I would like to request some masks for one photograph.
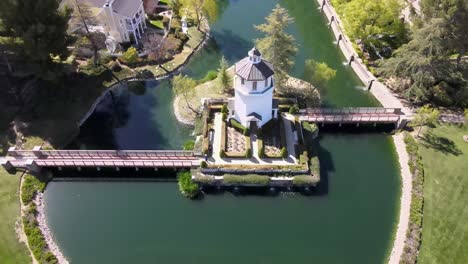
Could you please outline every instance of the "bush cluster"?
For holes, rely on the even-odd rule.
[[[184,196],[192,199],[196,197],[200,191],[199,186],[198,184],[192,181],[190,171],[182,171],[177,174],[177,176],[179,189]]]
[[[410,223],[405,243],[405,247],[402,259],[407,263],[416,263],[417,261],[418,250],[421,242],[423,211],[423,207],[424,203],[423,194],[424,172],[422,158],[419,153],[419,149],[417,143],[410,133],[405,132],[404,139],[409,157],[408,163],[412,177],[412,182],[413,188],[410,209]]]
[[[299,108],[297,104],[292,105],[289,109],[289,113],[292,114],[298,114],[299,112]]]
[[[286,148],[287,147],[282,147],[280,152],[280,156],[283,158],[287,158],[288,154],[288,152]]]
[[[320,179],[320,162],[318,156],[315,156],[310,159],[310,164],[311,172],[312,174]]]
[[[35,177],[31,175],[25,175],[24,178],[22,189],[22,193],[21,198],[24,204],[27,205],[31,203],[38,192],[43,192],[46,186],[46,183],[42,182]]]
[[[293,185],[298,186],[313,185],[317,183],[316,179],[314,177],[306,175],[301,175],[299,176],[295,176],[293,179]]]

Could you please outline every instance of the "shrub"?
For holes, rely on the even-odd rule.
[[[227,120],[227,113],[222,113],[222,120],[225,121]]]
[[[308,153],[305,149],[299,157],[300,164],[304,164],[305,165],[307,164],[309,160],[308,155]]]
[[[306,175],[301,175],[299,176],[295,176],[293,179],[293,185],[297,186],[314,185],[318,182],[317,181],[314,177]]]
[[[224,183],[229,184],[257,184],[268,185],[270,181],[270,179],[268,176],[252,174],[248,174],[250,175],[224,175],[223,179]]]
[[[125,51],[121,57],[121,59],[124,63],[129,64],[136,64],[134,63],[138,62],[138,53],[135,47],[129,47],[126,52]]]
[[[252,158],[252,149],[250,148],[248,148],[246,152],[246,153],[245,157],[248,158]]]
[[[226,104],[224,104],[221,109],[221,113],[228,113],[228,108]]]
[[[217,73],[218,72],[212,70],[208,71],[205,75],[199,82],[199,83],[203,83],[216,79],[217,75]]]
[[[310,164],[311,172],[312,174],[320,179],[320,165],[319,158],[317,156],[310,158]]]
[[[200,167],[203,168],[207,168],[208,166],[207,162],[205,161],[201,161],[200,163]]]
[[[283,158],[287,158],[288,154],[288,152],[286,148],[287,147],[282,147],[280,152],[280,156]]]
[[[264,158],[265,156],[265,151],[263,141],[262,139],[257,139],[258,149],[258,155],[260,158]]]
[[[34,176],[28,174],[24,176],[24,180],[22,188],[22,193],[21,198],[24,204],[27,205],[31,203],[35,196],[37,192],[43,192],[46,186],[46,183],[40,181]]]
[[[182,24],[181,26],[181,21],[177,18],[173,17],[171,24],[171,30],[174,32],[179,31],[180,33],[181,28]]]
[[[185,150],[192,150],[194,149],[195,141],[193,140],[189,140],[185,142],[183,148]]]
[[[190,198],[195,198],[198,194],[200,190],[199,189],[199,185],[191,180],[191,173],[188,171],[182,171],[177,174],[179,189],[184,196]]]
[[[221,149],[219,154],[221,158],[226,158],[226,153],[224,149]]]
[[[290,107],[289,112],[291,114],[298,114],[299,112],[299,108],[297,104],[294,104],[294,105]]]

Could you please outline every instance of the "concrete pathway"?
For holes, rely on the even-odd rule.
[[[399,222],[398,224],[394,242],[389,261],[388,264],[398,264],[404,249],[406,237],[407,232],[409,224],[410,211],[412,188],[412,175],[410,171],[408,163],[409,159],[408,154],[406,150],[406,145],[404,141],[403,134],[399,133],[392,137],[396,148],[400,165],[400,172],[402,179],[402,193],[400,199],[400,209]]]

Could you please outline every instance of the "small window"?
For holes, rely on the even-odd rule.
[[[255,80],[253,83],[253,90],[257,90],[257,83]]]
[[[244,85],[245,83],[245,82],[244,78],[241,78],[241,84]]]

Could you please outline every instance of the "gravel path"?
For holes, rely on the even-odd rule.
[[[409,223],[410,209],[412,189],[412,175],[409,169],[408,163],[409,159],[402,133],[400,133],[393,136],[393,140],[395,145],[398,156],[400,167],[400,172],[402,179],[402,192],[400,200],[400,210],[399,221],[395,237],[393,246],[389,260],[388,264],[398,264],[404,249],[406,237],[407,232]]]

